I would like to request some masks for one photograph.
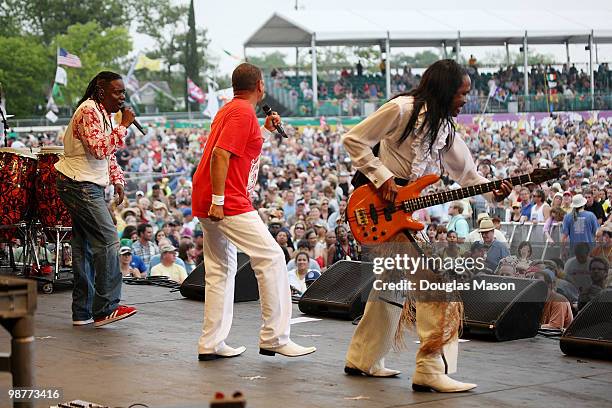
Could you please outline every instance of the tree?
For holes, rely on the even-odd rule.
[[[497,50],[493,52],[487,52],[484,58],[482,58],[479,64],[481,66],[487,66],[502,67],[507,66],[507,57],[505,51]],[[551,54],[543,54],[532,52],[528,52],[528,65],[547,64],[554,64],[554,56]],[[511,64],[522,66],[524,65],[523,53],[519,52],[510,52],[510,58]]]
[[[50,44],[56,36],[67,32],[67,28],[75,24],[84,24],[95,20],[104,29],[117,26],[123,26],[128,24],[132,8],[130,1],[114,0],[94,1],[72,0],[3,0],[0,4],[5,3],[0,8],[0,22],[6,21],[10,23],[13,15],[15,15],[18,30],[12,35],[18,35],[25,33],[40,36],[44,44]]]
[[[528,66],[540,64],[555,64],[554,56],[551,54],[543,54],[535,52],[528,51]],[[524,60],[523,53],[517,53],[512,59],[516,65],[524,65]]]
[[[0,3],[0,36],[7,37],[21,35],[21,23],[23,20],[23,7],[19,4],[24,2],[20,0],[2,0]]]
[[[185,95],[185,104],[189,103],[188,99],[186,82],[188,78],[200,85],[199,65],[200,61],[198,57],[197,34],[195,23],[195,16],[193,0],[191,0],[189,9],[188,24],[188,30],[185,43]]]
[[[65,68],[68,72],[68,83],[65,94],[68,103],[72,106],[82,97],[89,82],[98,72],[105,70],[124,72],[127,64],[124,58],[132,50],[132,43],[126,28],[120,27],[109,28],[103,30],[97,22],[90,22],[86,24],[78,24],[68,27],[67,34],[58,36],[53,42],[49,52],[54,63],[55,62],[57,46],[64,48],[81,58],[82,68]],[[54,79],[51,75],[49,82]]]
[[[285,60],[285,54],[279,51],[275,51],[270,53],[263,53],[259,56],[249,56],[249,62],[257,66],[263,70],[269,71],[273,68],[285,67],[288,65]]]
[[[5,57],[0,59],[0,78],[6,98],[6,108],[8,112],[19,117],[30,116],[36,111],[38,106],[44,107],[46,103],[46,91],[49,89],[54,76],[55,64],[49,57],[48,50],[35,38],[30,36],[22,37],[0,37],[0,49]]]
[[[174,94],[183,94],[185,90],[185,46],[187,35],[187,23],[186,18],[189,13],[188,7],[184,5],[173,5],[170,0],[135,0],[134,9],[139,17],[137,31],[154,39],[156,43],[156,49],[146,53],[149,58],[162,58],[166,63],[167,70],[162,74],[147,72],[144,76],[151,80],[164,80],[168,82]],[[196,28],[196,37],[197,63],[200,73],[212,68],[208,58],[207,49],[209,43],[206,30]],[[182,67],[184,72],[176,73],[176,65]]]
[[[392,58],[391,62],[393,66],[398,67],[402,67],[406,65],[413,67],[427,67],[435,62],[440,59],[439,55],[429,50],[424,50],[426,51],[418,52],[413,55],[409,55],[401,53],[397,54],[392,54]]]

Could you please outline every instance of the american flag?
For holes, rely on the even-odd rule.
[[[79,57],[73,54],[71,54],[66,50],[60,47],[58,51],[57,61],[58,65],[64,65],[69,67],[80,68],[82,67],[81,61]]]

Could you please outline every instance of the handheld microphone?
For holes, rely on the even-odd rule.
[[[143,128],[141,124],[135,119],[134,120],[132,123],[143,135],[146,135],[146,133]],[[121,112],[123,113],[126,107],[127,107],[124,103],[121,107]]]
[[[276,130],[282,137],[287,138],[289,138],[280,124],[276,124],[278,125],[274,125]],[[262,109],[266,115],[266,116],[270,116],[272,115],[272,111],[270,107],[268,105],[264,105],[263,104]]]

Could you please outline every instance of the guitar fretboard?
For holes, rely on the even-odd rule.
[[[458,200],[465,198],[487,193],[499,189],[503,181],[507,180],[514,185],[524,184],[531,181],[531,174],[524,174],[522,175],[472,186],[442,192],[418,197],[402,201],[402,206],[405,211],[412,212],[424,208],[432,207],[436,205]]]

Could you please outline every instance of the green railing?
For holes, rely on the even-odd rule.
[[[593,105],[595,110],[612,110],[612,93],[595,93],[594,102],[589,94],[582,94],[571,97],[561,96],[553,97],[548,100],[543,96],[520,96],[501,101],[495,98],[469,98],[461,112],[465,114],[498,113],[535,112],[562,111],[588,111]],[[295,118],[309,118],[321,116],[342,117],[365,117],[372,113],[387,101],[384,99],[352,99],[344,98],[319,100],[315,110],[312,101],[301,100],[292,100],[288,108],[292,111]],[[168,126],[181,127],[208,127],[209,123],[199,112],[162,112],[158,114],[139,116],[139,120],[144,124],[153,123],[164,123]],[[36,118],[9,118],[9,125],[13,128],[19,128],[27,132],[30,127],[34,131],[45,131],[40,127],[50,127],[67,126],[70,117],[61,117],[53,124],[43,117]],[[279,101],[287,103],[287,96],[275,94]]]
[[[527,97],[523,95],[512,97],[502,100],[496,98],[476,97],[471,97],[461,111],[465,114],[489,113],[543,112],[601,110],[612,110],[612,93],[596,93],[593,100],[590,94],[581,94],[569,97],[560,95],[550,97],[531,95]],[[299,100],[296,116],[302,116],[324,115],[329,116],[366,116],[374,111],[384,103],[387,99],[331,99],[319,100],[317,112],[314,112],[312,101]],[[300,112],[309,112],[305,115],[301,115]]]

